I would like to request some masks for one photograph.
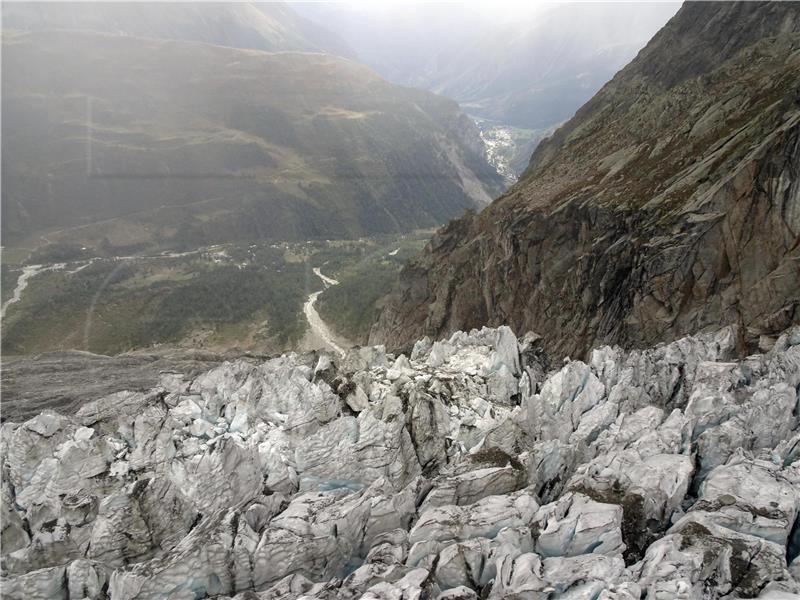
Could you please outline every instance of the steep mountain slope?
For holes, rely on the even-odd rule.
[[[486,204],[502,184],[484,158],[478,132],[454,102],[426,92],[390,85],[366,67],[345,59],[317,53],[269,53],[190,42],[157,40],[89,32],[45,31],[5,34],[3,40],[3,232],[5,243],[18,243],[43,234],[48,241],[79,241],[87,244],[185,246],[255,238],[345,237],[434,226],[470,207]]]
[[[740,324],[740,351],[771,342],[772,336],[800,318],[800,182],[800,6],[790,3],[686,3],[631,64],[625,68],[535,153],[519,184],[480,214],[459,219],[440,231],[423,254],[408,264],[371,335],[371,340],[399,347],[424,334],[438,335],[483,324],[507,323],[519,331],[538,331],[557,354],[582,354],[603,341],[633,346],[673,339],[683,334],[730,323]]]
[[[283,2],[122,2],[19,2],[5,3],[2,8],[3,28],[37,31],[56,29],[90,31],[140,37],[204,42],[220,45],[269,51],[313,51],[333,53],[342,56],[351,56],[352,52],[343,40],[331,32],[300,16]]]
[[[566,120],[623,66],[627,64],[678,8],[674,3],[567,3],[556,5],[522,29],[519,25],[508,25],[483,37],[469,52],[455,53],[450,58],[450,64],[440,66],[438,78],[423,87],[458,100],[469,113],[521,127],[542,129]]]
[[[466,3],[399,5],[395,8],[370,9],[340,3],[299,5],[298,10],[328,27],[344,38],[361,60],[392,81],[424,88],[458,100],[470,114],[523,128],[544,129],[567,119],[642,48],[651,37],[679,9],[676,2],[658,3],[574,3],[556,4],[539,13],[503,23],[489,20]],[[495,10],[504,11],[503,2]]]

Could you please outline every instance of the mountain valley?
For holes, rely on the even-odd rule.
[[[542,3],[539,12],[528,15],[489,18],[468,4],[459,5],[457,10],[439,3],[419,3],[410,8],[400,4],[381,8],[348,3],[299,3],[299,13],[333,31],[348,44],[355,56],[392,82],[424,88],[457,100],[468,114],[522,129],[546,130],[566,120],[641,49],[653,35],[680,8],[677,2],[631,3]],[[505,5],[501,1],[492,13],[502,13]]]
[[[542,335],[556,355],[583,356],[598,344],[609,343],[643,347],[731,323],[739,324],[741,353],[769,347],[779,333],[800,318],[798,251],[800,188],[797,177],[800,62],[800,21],[797,4],[689,4],[683,7],[636,58],[548,140],[539,145],[518,184],[482,212],[454,221],[438,232],[425,252],[408,264],[371,335],[371,342],[402,348],[424,335],[440,337],[460,329],[503,324]]]
[[[5,244],[25,246],[43,235],[54,243],[68,241],[96,247],[103,244],[119,249],[186,249],[223,242],[272,239],[348,238],[366,234],[397,232],[436,225],[468,208],[485,205],[502,186],[500,178],[485,161],[478,131],[455,103],[424,92],[389,85],[363,66],[325,54],[272,54],[191,43],[72,32],[32,33],[4,35],[4,109],[3,144],[16,150],[5,155],[3,185],[3,229]],[[130,65],[120,77],[120,64]]]
[[[26,3],[3,7],[0,503],[0,595],[7,600],[791,600],[800,599],[800,3],[722,1],[648,5],[566,3],[533,9],[525,3],[392,5],[247,3]]]
[[[103,355],[126,353],[140,349],[152,352],[195,350],[230,357],[245,353],[267,354],[296,349],[320,349],[328,345],[307,338],[309,330],[303,307],[309,295],[325,289],[314,268],[341,279],[342,287],[323,291],[319,308],[325,320],[337,334],[364,344],[379,309],[379,301],[391,286],[403,263],[420,250],[430,236],[430,230],[398,235],[374,236],[357,240],[292,242],[228,243],[179,252],[148,254],[92,256],[75,246],[48,246],[24,266],[2,264],[4,297],[2,349],[4,356],[80,350]],[[13,301],[13,296],[21,281],[24,287]]]

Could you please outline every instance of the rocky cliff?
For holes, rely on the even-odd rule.
[[[800,379],[800,327],[785,332],[768,353],[733,361],[737,336],[732,327],[639,352],[604,346],[594,351],[587,362],[568,361],[551,371],[534,335],[518,340],[509,328],[456,333],[446,342],[419,341],[410,356],[393,357],[378,347],[352,350],[343,358],[312,354],[229,362],[194,377],[168,371],[151,391],[114,393],[63,415],[48,410],[22,423],[4,423],[0,439],[3,597],[11,600],[236,598],[240,600],[349,599],[649,599],[796,598],[800,590],[800,425],[797,408]]]
[[[639,55],[535,152],[519,184],[478,215],[469,215],[440,230],[426,250],[406,267],[371,335],[371,341],[400,348],[422,335],[440,337],[458,329],[507,323],[519,331],[537,331],[555,353],[581,356],[602,342],[638,347],[735,322],[740,328],[739,350],[769,347],[779,332],[800,318],[800,182],[800,6],[790,3],[718,3],[688,2]]]

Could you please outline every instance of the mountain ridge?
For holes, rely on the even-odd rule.
[[[349,43],[358,57],[390,80],[430,90],[458,100],[466,111],[475,116],[522,128],[544,130],[571,117],[574,111],[633,57],[652,35],[677,9],[677,3],[662,2],[643,5],[606,3],[552,5],[538,13],[496,23],[467,5],[441,6],[423,4],[408,10],[375,10],[352,8],[333,3],[305,4],[298,7],[299,12],[336,32]],[[501,3],[496,11],[505,10]]]
[[[282,2],[205,2],[197,4],[182,2],[100,2],[89,4],[81,2],[27,2],[9,3],[3,6],[3,28],[31,31],[44,30],[91,31],[152,39],[171,39],[202,42],[231,47],[269,51],[293,50],[302,51],[318,51],[352,58],[353,54],[344,41],[331,32],[302,17]]]
[[[557,354],[582,355],[601,342],[639,347],[730,323],[742,325],[741,352],[757,347],[800,317],[797,260],[799,228],[797,165],[800,18],[797,7],[770,3],[687,3],[629,66],[624,69],[535,152],[519,183],[477,216],[453,222],[438,233],[427,250],[406,267],[371,335],[371,342],[401,346],[422,335],[441,336],[457,329],[505,323],[521,331],[532,330],[544,336]],[[698,65],[714,66],[700,76],[682,76],[681,54],[675,58],[676,70],[659,72],[676,46],[674,31],[686,32],[681,53],[708,55]],[[712,13],[728,27],[715,30],[716,39],[704,37],[703,27]],[[729,58],[716,65],[706,43],[723,46]],[[751,44],[753,24],[776,35]],[[657,77],[676,79],[672,87],[665,88]]]
[[[72,228],[67,237],[80,236],[75,241],[96,245],[107,237],[114,246],[141,244],[171,247],[215,243],[237,239],[343,237],[432,226],[466,209],[489,201],[503,183],[484,158],[478,131],[453,101],[386,82],[365,65],[329,54],[246,50],[202,43],[63,31],[7,33],[4,37],[4,149],[15,148],[4,163],[3,233],[12,243],[41,234],[60,242],[58,228]]]

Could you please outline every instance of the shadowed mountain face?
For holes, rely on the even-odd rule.
[[[425,252],[407,265],[370,339],[399,347],[424,334],[439,335],[484,324],[508,323],[518,331],[532,330],[542,334],[557,354],[581,354],[603,341],[633,346],[673,339],[683,334],[734,322],[740,326],[742,351],[771,343],[772,336],[800,318],[800,237],[800,101],[800,7],[791,3],[687,3],[636,58],[549,140],[539,146],[519,184],[479,215],[456,220],[437,234]]]
[[[347,237],[433,226],[469,208],[486,204],[501,187],[500,178],[485,160],[477,130],[454,102],[426,92],[391,85],[367,68],[346,59],[318,53],[269,53],[190,42],[61,30],[36,32],[7,32],[3,40],[3,234],[7,244],[46,234],[46,240],[95,244],[105,240],[113,246],[152,245],[177,247],[255,238]]]
[[[401,5],[396,9],[370,10],[337,3],[300,3],[297,10],[339,34],[361,60],[392,81],[424,88],[458,100],[469,114],[524,128],[544,129],[567,119],[642,48],[652,36],[678,9],[678,3],[570,3],[549,5],[540,13],[502,22],[491,21],[465,3]],[[504,10],[501,2],[496,11]]]

